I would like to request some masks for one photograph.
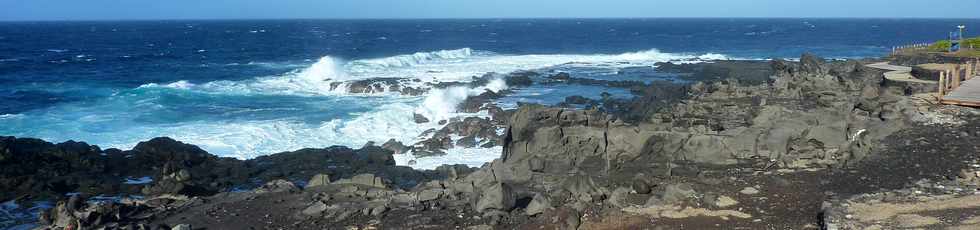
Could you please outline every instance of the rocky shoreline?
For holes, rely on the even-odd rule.
[[[37,218],[41,229],[107,228],[112,229],[703,229],[770,229],[935,228],[976,226],[980,221],[980,201],[977,197],[980,167],[980,109],[931,104],[925,97],[929,87],[913,87],[884,80],[882,71],[864,66],[868,61],[827,61],[807,53],[798,61],[723,61],[695,64],[659,64],[658,71],[682,74],[687,83],[618,82],[584,79],[564,74],[513,73],[503,76],[512,87],[536,84],[581,84],[628,88],[635,96],[631,99],[594,99],[570,97],[557,106],[527,105],[508,111],[487,103],[507,93],[489,92],[468,98],[459,109],[468,112],[489,111],[490,118],[472,117],[445,121],[444,129],[430,131],[430,139],[408,146],[395,141],[354,149],[343,147],[298,150],[246,160],[216,157],[194,146],[166,138],[155,138],[126,151],[73,142],[54,144],[35,139],[0,137],[0,200],[24,204],[39,200],[60,200]],[[453,164],[422,172],[394,164],[394,154],[435,154],[455,146],[476,147],[503,146],[503,156],[477,169]],[[382,78],[384,84],[365,82],[357,91],[374,92],[397,82]],[[119,197],[109,202],[90,202],[97,195]],[[868,210],[893,209],[884,216]],[[902,63],[913,58],[894,58]],[[586,105],[585,110],[568,105]]]

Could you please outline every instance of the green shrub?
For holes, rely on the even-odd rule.
[[[980,49],[980,37],[975,37],[977,38],[964,39],[963,43],[961,46],[961,48],[968,49],[972,48],[971,47],[976,50],[976,49]]]
[[[947,52],[953,43],[949,40],[940,40],[928,46],[928,50],[932,52]],[[964,39],[961,45],[961,49],[969,49],[980,50],[980,37],[976,37],[978,38],[974,38]]]
[[[934,52],[947,52],[952,45],[952,42],[948,40],[941,40],[931,44],[928,48],[928,50]]]

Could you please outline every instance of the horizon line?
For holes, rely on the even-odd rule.
[[[694,16],[690,17],[409,17],[375,18],[341,17],[305,18],[301,17],[291,18],[184,18],[133,18],[129,19],[125,18],[115,19],[34,19],[24,20],[16,19],[12,20],[0,19],[0,22],[116,22],[139,21],[261,21],[265,20],[270,21],[307,20],[390,20],[394,21],[401,20],[405,21],[420,20],[527,20],[534,19],[557,20],[606,20],[627,19],[631,20],[648,19],[858,19],[885,20],[908,19],[931,20],[980,20],[980,18],[936,17],[829,17],[766,17],[744,16],[720,17],[711,16],[703,17],[697,17]]]

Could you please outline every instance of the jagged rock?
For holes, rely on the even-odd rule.
[[[540,194],[535,194],[531,201],[528,204],[525,210],[526,215],[532,216],[543,213],[548,210],[552,208],[551,200],[547,197]]]
[[[366,215],[375,216],[379,216],[381,215],[388,210],[388,208],[386,204],[382,203],[372,203],[367,206],[362,213]]]
[[[325,211],[327,210],[327,205],[321,201],[317,201],[312,204],[306,208],[301,211],[302,214],[309,216],[314,216],[319,215]]]
[[[824,59],[817,56],[811,53],[804,53],[800,59],[800,63],[803,71],[810,73],[824,73],[824,67],[823,67],[825,63]]]
[[[301,190],[296,185],[291,182],[284,180],[278,179],[280,180],[274,180],[266,183],[258,188],[253,192],[258,193],[265,193],[286,192],[296,192]]]
[[[426,123],[430,122],[430,120],[424,116],[420,114],[416,113],[414,115],[414,119],[415,123]]]
[[[614,206],[622,208],[627,207],[631,205],[628,200],[631,190],[630,188],[623,187],[619,187],[612,191],[612,192],[609,196],[608,201]]]
[[[391,166],[395,165],[395,161],[393,156],[393,152],[376,146],[369,146],[361,149],[359,153],[364,161],[369,164],[373,164]]]
[[[351,184],[360,185],[379,188],[387,188],[387,185],[382,178],[378,177],[373,174],[359,174],[347,179],[341,179],[333,183],[336,184]]]
[[[508,211],[514,208],[516,200],[516,195],[509,185],[502,183],[496,183],[483,190],[475,206],[474,206],[477,212],[485,212],[489,210]]]
[[[331,183],[330,176],[326,174],[317,174],[312,177],[308,182],[306,186],[307,187],[314,187],[328,185]]]
[[[390,139],[381,146],[384,149],[389,150],[393,152],[393,154],[402,154],[406,153],[411,150],[411,148],[394,139]]]
[[[605,193],[601,189],[594,181],[591,177],[582,175],[577,175],[566,178],[561,183],[561,188],[570,193],[570,197],[579,201],[586,202],[591,202],[603,200]]]
[[[441,189],[426,189],[418,193],[418,199],[420,202],[424,202],[429,201],[440,199],[444,193],[445,192]]]
[[[594,101],[590,99],[582,96],[576,95],[572,96],[570,96],[565,98],[564,102],[568,104],[581,104],[579,105],[590,104]]]
[[[413,204],[417,203],[417,196],[405,193],[400,193],[392,196],[391,195],[391,200],[393,203],[410,205]]]
[[[694,197],[696,193],[694,189],[690,184],[684,183],[678,184],[673,184],[665,186],[663,195],[661,197],[662,201],[666,202],[668,204],[672,204],[682,202],[689,199]]]
[[[542,172],[545,168],[545,161],[537,157],[535,157],[528,160],[529,168],[531,171],[538,172]]]
[[[171,230],[190,230],[192,229],[191,225],[187,224],[179,224],[171,228]]]
[[[647,181],[640,179],[634,179],[632,182],[631,186],[634,192],[638,194],[649,194],[651,191],[651,187],[647,182]]]
[[[532,85],[534,81],[529,77],[540,75],[535,72],[524,71],[526,72],[516,72],[511,74],[505,78],[506,84],[511,87],[526,87]]]

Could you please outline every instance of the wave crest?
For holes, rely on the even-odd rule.
[[[473,56],[474,52],[471,48],[461,48],[463,49],[447,50],[442,50],[430,52],[419,52],[407,55],[400,55],[389,57],[354,61],[350,63],[351,67],[364,66],[370,68],[382,68],[407,67],[431,63],[442,60],[461,59],[467,58]]]
[[[188,80],[180,80],[178,81],[162,85],[156,83],[152,83],[144,84],[138,87],[139,89],[156,88],[161,88],[182,89],[190,89],[196,85],[187,81]]]

